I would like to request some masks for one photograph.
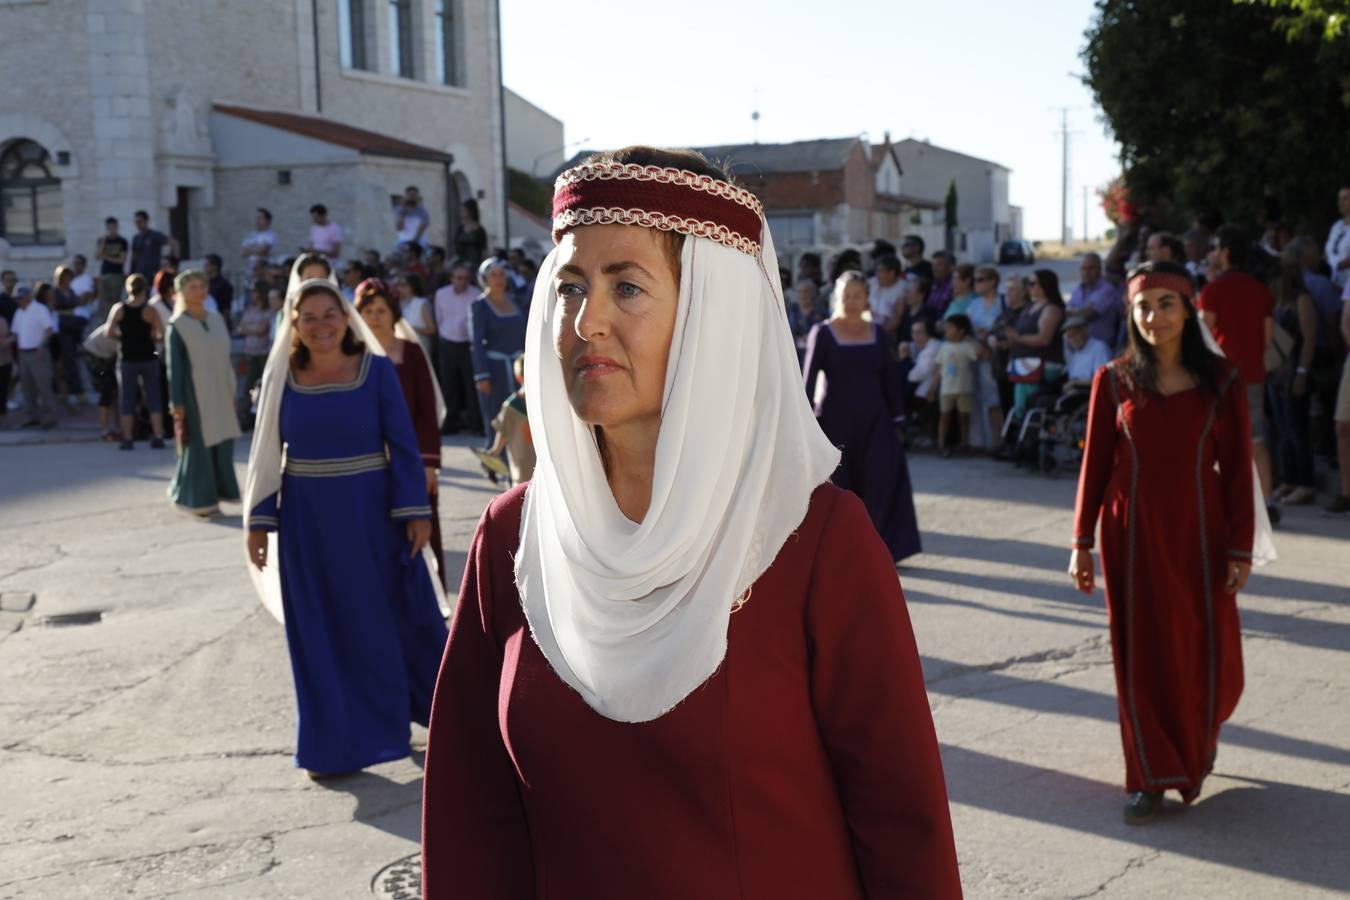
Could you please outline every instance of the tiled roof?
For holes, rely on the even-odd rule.
[[[447,163],[453,162],[453,157],[448,153],[397,139],[387,135],[307,115],[249,108],[217,103],[213,105],[216,111],[339,146],[346,147],[368,155],[425,160]]]

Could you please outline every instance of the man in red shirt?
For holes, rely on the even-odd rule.
[[[1264,410],[1265,350],[1274,336],[1273,297],[1264,283],[1242,270],[1248,261],[1250,242],[1241,228],[1226,224],[1218,230],[1211,242],[1209,261],[1220,274],[1202,290],[1198,304],[1202,320],[1207,325],[1226,355],[1238,370],[1247,388],[1252,431],[1253,453],[1264,495],[1269,496],[1271,485],[1271,467],[1269,453],[1265,443]]]

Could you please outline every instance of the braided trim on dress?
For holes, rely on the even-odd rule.
[[[566,185],[599,180],[628,180],[647,181],[684,186],[715,196],[735,202],[752,211],[758,216],[763,216],[763,206],[760,200],[749,191],[708,175],[701,175],[682,169],[632,164],[606,163],[584,163],[562,173],[555,182],[555,191]]]
[[[668,214],[637,209],[626,209],[614,207],[598,207],[582,209],[569,209],[555,216],[552,227],[555,233],[576,226],[600,224],[613,224],[634,225],[699,237],[707,238],[755,257],[761,252],[759,243],[723,225],[711,221],[691,219]]]

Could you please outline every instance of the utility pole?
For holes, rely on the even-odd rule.
[[[1068,125],[1068,116],[1073,107],[1056,107],[1061,116],[1061,126],[1058,133],[1062,140],[1062,174],[1061,197],[1061,242],[1068,245],[1070,228],[1068,215],[1069,203],[1070,176],[1069,157],[1070,137],[1077,132],[1070,132]]]
[[[1085,241],[1089,239],[1088,230],[1088,185],[1083,185],[1083,230],[1080,238]]]

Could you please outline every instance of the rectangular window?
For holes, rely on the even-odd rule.
[[[365,0],[338,0],[340,50],[341,64],[344,68],[364,70],[368,69],[366,46]]]
[[[766,218],[775,244],[778,248],[809,247],[815,243],[815,218],[813,214],[770,215]]]
[[[440,83],[451,86],[462,87],[464,83],[460,42],[460,29],[457,14],[458,0],[436,0],[437,39],[435,43],[436,53],[437,77]]]
[[[415,78],[414,54],[412,47],[412,19],[411,0],[388,0],[390,55],[390,69],[393,74],[407,78]]]

